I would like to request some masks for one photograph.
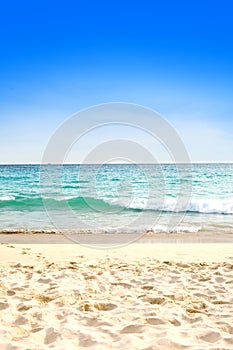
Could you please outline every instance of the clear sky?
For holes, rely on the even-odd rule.
[[[171,0],[137,1],[81,1],[77,0],[57,1],[19,1],[13,0],[1,2],[0,17],[0,136],[1,163],[27,163],[40,162],[45,147],[51,135],[64,120],[81,109],[100,103],[119,101],[140,104],[156,110],[172,124],[183,139],[192,161],[233,161],[233,4],[231,0],[211,1],[200,0],[190,1]]]

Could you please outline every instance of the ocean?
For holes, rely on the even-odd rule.
[[[85,233],[143,233],[147,232],[164,233],[192,233],[203,232],[232,233],[233,227],[233,164],[176,164],[138,164],[68,165],[61,166],[55,165],[0,165],[0,232],[7,232],[18,231],[55,232],[67,231]]]

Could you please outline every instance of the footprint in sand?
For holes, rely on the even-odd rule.
[[[17,307],[17,310],[21,312],[27,311],[28,310],[32,308],[32,306],[30,305],[28,305],[24,303],[20,303]]]
[[[139,325],[129,325],[125,327],[119,332],[122,334],[137,333],[143,333],[145,328],[143,327],[145,326]]]
[[[42,294],[37,294],[39,295],[35,295],[34,298],[39,302],[42,304],[47,304],[49,302],[54,300],[55,299],[54,297],[50,297]]]
[[[9,307],[9,304],[8,303],[0,302],[0,310],[3,310]]]
[[[46,330],[46,335],[44,340],[44,344],[47,345],[48,345],[56,341],[59,337],[59,332],[55,331],[53,327],[51,327]]]
[[[221,338],[221,336],[219,332],[209,331],[207,331],[204,335],[200,336],[200,339],[204,340],[206,342],[213,343],[217,341]]]
[[[150,297],[152,298],[148,298],[147,301],[151,304],[161,305],[164,304],[164,303],[166,299],[162,297]]]
[[[28,323],[28,319],[22,316],[19,317],[15,320],[14,325],[17,326],[23,325],[27,323]]]
[[[167,323],[163,320],[157,317],[148,317],[150,318],[146,318],[145,322],[146,320],[146,324],[147,323],[151,325],[162,325]]]
[[[52,280],[48,278],[40,278],[40,280],[39,278],[37,282],[46,284],[52,282]]]
[[[116,304],[108,303],[96,303],[98,304],[94,304],[94,306],[97,310],[102,311],[110,311],[118,307],[117,306]]]
[[[170,322],[170,323],[177,327],[181,326],[181,323],[178,319],[174,318],[168,321]]]
[[[28,280],[32,278],[33,277],[33,273],[27,273],[26,279]]]
[[[147,290],[151,290],[155,287],[152,285],[145,285],[140,287],[142,288],[140,289]]]
[[[22,266],[21,263],[17,263],[10,265],[10,267],[17,268]]]
[[[31,253],[31,249],[29,248],[23,248],[22,251],[21,255],[22,254],[23,255],[27,254],[30,255]]]
[[[31,330],[32,333],[36,333],[44,329],[45,328],[40,327],[36,327]]]
[[[40,253],[39,252],[36,256],[36,260],[41,261],[39,260],[44,260],[45,262],[46,257],[44,256]]]
[[[85,334],[80,332],[78,335],[79,343],[79,347],[84,347],[84,348],[92,346],[94,346],[96,343],[89,334]]]
[[[225,279],[222,277],[216,277],[215,280],[217,283],[221,283],[220,284],[225,282]]]
[[[84,303],[81,307],[83,312],[84,311],[92,311],[93,309],[94,308],[100,311],[109,311],[113,310],[118,307],[117,306],[116,304],[108,303],[99,302],[94,304]]]
[[[177,268],[178,267],[185,268],[189,268],[192,266],[190,264],[182,263],[183,262],[180,262],[176,263]]]
[[[125,282],[112,282],[114,283],[110,283],[114,286],[120,286],[124,288],[130,288],[134,287],[130,284]]]
[[[87,275],[83,274],[83,275],[86,281],[87,280],[91,280],[96,279],[96,276],[94,275]],[[73,267],[72,267],[73,269],[75,268]]]
[[[16,294],[15,291],[11,290],[7,290],[7,294],[8,296],[12,296]]]

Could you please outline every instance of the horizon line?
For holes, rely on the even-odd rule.
[[[167,165],[172,164],[170,165],[179,164],[233,164],[233,161],[195,161],[193,162],[168,162],[148,163],[139,163],[141,162],[135,163],[125,163],[127,162],[121,163],[97,163],[99,162],[93,163],[86,163],[74,162],[54,163],[39,163],[35,162],[19,163],[0,163],[0,166],[5,166],[16,165],[20,166],[21,165],[29,165],[27,166],[34,165],[39,165],[37,166],[44,165],[136,165]]]

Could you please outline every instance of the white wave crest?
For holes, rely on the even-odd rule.
[[[231,199],[210,199],[206,198],[208,199],[195,199],[191,200],[190,205],[189,203],[188,210],[190,211],[202,213],[210,213],[229,214],[233,214],[233,198]]]
[[[164,203],[161,201],[150,201],[149,199],[147,204],[146,201],[140,201],[132,203],[128,206],[131,209],[150,210],[170,212],[180,212],[184,211],[200,213],[226,214],[233,214],[233,198],[225,199],[201,198],[194,198],[189,201],[186,206],[185,200],[176,198],[165,199]]]
[[[8,201],[15,200],[15,197],[10,195],[6,195],[8,196],[0,196],[0,201]]]
[[[151,229],[149,230],[147,230],[147,232],[162,233],[195,233],[199,232],[202,228],[201,226],[187,225],[180,225],[173,227],[172,228],[166,225],[162,225],[158,224]]]

